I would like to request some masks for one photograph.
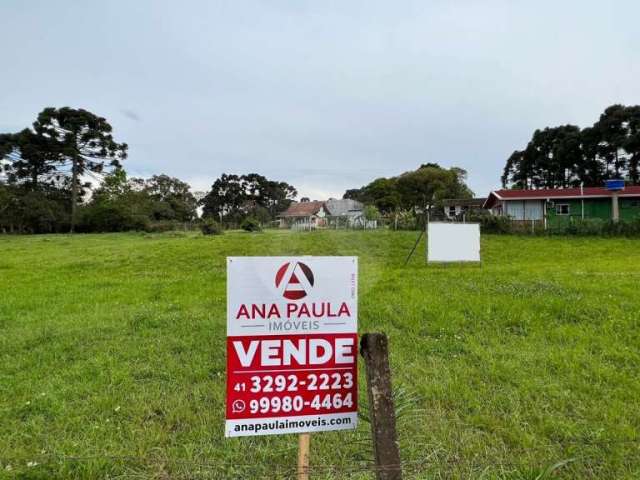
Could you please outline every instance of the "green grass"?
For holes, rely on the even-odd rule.
[[[383,331],[390,336],[392,370],[404,410],[399,422],[401,452],[409,478],[536,479],[555,462],[574,459],[554,472],[555,478],[631,479],[640,477],[640,241],[622,239],[537,238],[514,236],[484,236],[482,265],[424,266],[423,250],[404,268],[403,262],[416,237],[416,232],[337,232],[244,234],[237,232],[218,237],[176,234],[137,234],[0,237],[0,478],[281,478],[292,474],[298,441],[294,435],[232,439],[223,438],[225,363],[225,256],[230,255],[358,255],[360,259],[360,332]],[[356,432],[316,434],[312,439],[313,478],[370,478],[371,474],[359,469],[372,458],[369,425],[363,422]]]

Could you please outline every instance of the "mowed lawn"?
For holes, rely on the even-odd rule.
[[[295,467],[297,439],[294,435],[224,439],[226,255],[357,255],[360,260],[360,333],[385,331],[390,339],[393,380],[398,390],[400,447],[408,478],[534,479],[552,464],[571,459],[550,478],[639,479],[640,475],[640,241],[620,239],[535,238],[516,236],[483,236],[483,265],[425,266],[423,245],[405,268],[402,264],[418,233],[325,231],[309,233],[271,232],[260,234],[233,232],[215,238],[192,234],[121,234],[64,236],[0,237],[0,478],[291,478]],[[369,425],[363,421],[355,432],[312,435],[312,478],[373,478],[366,468],[372,457]],[[361,382],[361,402],[367,396]]]

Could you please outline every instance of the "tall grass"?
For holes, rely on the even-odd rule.
[[[389,335],[393,380],[397,390],[399,440],[407,478],[434,479],[634,479],[640,477],[638,432],[640,428],[640,350],[639,241],[623,238],[483,236],[481,265],[425,266],[423,244],[405,268],[403,262],[418,232],[363,231],[288,232],[268,231],[258,236],[234,231],[221,236],[154,234],[0,237],[0,478],[125,478],[150,479],[233,478],[291,478],[295,466],[296,436],[225,439],[223,433],[225,386],[225,256],[230,255],[358,255],[360,260],[359,303],[360,332],[384,331]],[[312,435],[312,478],[372,478],[369,425],[362,421],[356,431]],[[359,398],[367,399],[363,382]]]

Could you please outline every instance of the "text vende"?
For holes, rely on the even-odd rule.
[[[342,365],[355,363],[355,337],[351,336],[336,336],[330,339],[322,338],[306,338],[274,339],[270,338],[246,340],[232,340],[233,351],[241,367],[274,366],[313,366],[329,364]]]

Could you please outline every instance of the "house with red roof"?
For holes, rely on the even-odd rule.
[[[305,201],[292,203],[289,208],[278,216],[280,228],[289,228],[303,230],[311,230],[326,226],[329,213],[324,201]]]
[[[292,203],[287,210],[278,216],[280,228],[290,228],[298,230],[311,230],[319,228],[344,228],[373,229],[377,228],[377,220],[366,220],[364,213],[364,206],[361,202],[351,199],[337,199],[331,198],[326,201],[305,201]]]
[[[554,225],[570,221],[574,219],[629,220],[640,218],[640,186],[624,186],[614,190],[603,187],[584,187],[557,189],[523,190],[497,190],[490,193],[483,206],[495,215],[508,217],[515,221],[528,222],[537,222]]]

